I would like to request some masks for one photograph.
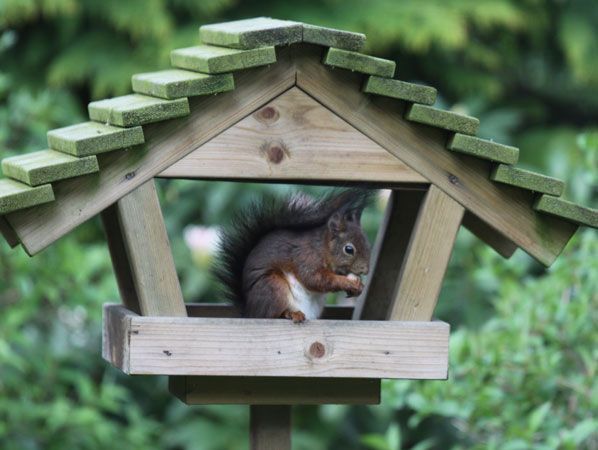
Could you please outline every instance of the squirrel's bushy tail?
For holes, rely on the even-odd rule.
[[[212,272],[221,284],[227,299],[233,303],[243,311],[245,302],[242,285],[243,268],[250,253],[263,237],[274,230],[297,230],[308,229],[321,226],[327,222],[331,215],[338,211],[361,210],[368,204],[373,192],[363,189],[351,188],[353,189],[333,190],[319,200],[301,193],[281,198],[270,196],[254,202],[235,216],[230,226],[223,229],[220,239],[216,260]]]

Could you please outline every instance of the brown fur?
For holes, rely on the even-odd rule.
[[[250,253],[243,270],[243,288],[246,300],[245,315],[249,317],[289,318],[296,322],[302,322],[306,317],[289,300],[292,294],[284,273],[291,273],[306,288],[314,292],[321,293],[345,291],[349,296],[358,296],[364,287],[359,279],[353,280],[346,277],[350,272],[359,275],[369,272],[370,248],[359,223],[359,213],[336,213],[331,217],[326,225],[303,231],[277,230],[266,235]],[[351,256],[344,253],[343,249],[349,242],[355,247],[355,255]]]

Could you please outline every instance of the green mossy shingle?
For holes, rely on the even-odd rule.
[[[370,76],[367,81],[362,92],[385,96],[411,102],[429,105],[433,104],[436,99],[437,92],[435,88],[406,82],[394,79]]]
[[[200,45],[198,46],[173,50],[171,53],[171,61],[172,65],[179,68],[186,69],[209,74],[230,72],[275,63],[276,59],[275,47],[264,47],[248,50],[242,50],[211,46],[207,45]]]
[[[49,184],[36,187],[31,187],[17,181],[6,179],[0,179],[0,214],[5,214],[22,209],[41,204],[53,201],[54,197],[52,188]]]
[[[341,49],[335,48],[329,48],[323,60],[323,63],[330,66],[359,72],[371,75],[376,75],[382,77],[393,78],[396,66],[396,62],[388,60]]]
[[[240,49],[251,49],[268,46],[286,45],[301,42],[302,38],[302,24],[298,22],[288,21],[263,17],[249,19],[206,25],[200,27],[200,39],[202,43],[219,46]]]
[[[490,178],[494,181],[542,193],[558,196],[562,194],[564,187],[564,183],[558,179],[508,165],[500,164],[493,171]]]
[[[350,51],[358,51],[364,46],[366,39],[365,34],[346,31],[307,24],[303,24],[303,42],[318,45],[337,48]]]
[[[96,122],[86,122],[50,131],[47,134],[48,145],[51,149],[79,157],[93,155],[119,149],[121,149],[144,143],[144,136],[142,127],[121,128]]]
[[[582,206],[566,200],[548,195],[543,195],[534,203],[534,210],[561,217],[579,224],[594,228],[598,228],[598,210]]]
[[[134,92],[167,99],[213,94],[233,90],[234,88],[234,79],[232,73],[224,74],[212,75],[177,69],[171,69],[156,72],[137,74],[132,76],[132,85]]]
[[[448,149],[454,151],[501,163],[510,164],[516,164],[519,156],[519,149],[514,147],[475,137],[457,133],[451,137],[447,145]]]
[[[430,106],[414,104],[410,106],[405,115],[406,119],[412,121],[444,129],[469,135],[475,135],[479,127],[479,120],[476,118],[449,111],[442,110]]]
[[[95,156],[87,156],[79,158],[66,154],[52,150],[43,150],[36,152],[30,153],[7,158],[2,161],[2,170],[5,175],[9,177],[27,184],[31,186],[35,186],[91,173],[98,172],[99,168],[97,160]]]
[[[97,121],[125,127],[135,126],[185,116],[190,113],[188,101],[186,98],[171,100],[166,100],[138,94],[131,94],[124,96],[93,102],[88,105],[89,114],[91,119]]]

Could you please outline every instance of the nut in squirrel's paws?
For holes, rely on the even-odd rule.
[[[348,279],[352,281],[356,281],[361,279],[360,278],[359,276],[352,273],[349,273],[347,276]]]
[[[350,289],[346,290],[347,296],[348,297],[355,297],[361,294],[362,291],[364,286],[362,282],[361,283],[361,279],[358,275],[351,273],[350,273],[346,276],[349,281],[351,281],[353,285]]]

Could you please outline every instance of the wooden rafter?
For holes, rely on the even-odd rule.
[[[186,118],[144,126],[147,141],[143,149],[99,155],[100,173],[66,180],[55,184],[56,201],[8,214],[6,218],[28,253],[35,254],[79,224],[96,214],[151,177],[156,175],[276,97],[295,84],[344,120],[452,197],[487,224],[484,234],[486,242],[504,243],[503,235],[545,264],[551,264],[577,228],[575,224],[536,212],[530,208],[532,192],[492,182],[488,178],[489,162],[446,151],[445,142],[449,134],[441,130],[411,123],[403,119],[403,103],[360,93],[361,75],[341,70],[334,70],[321,64],[322,49],[305,45],[298,48],[282,48],[278,50],[278,62],[270,67],[264,67],[235,74],[236,90],[213,97],[195,97],[191,99],[192,114]],[[502,254],[512,251],[503,245]]]
[[[135,148],[125,152],[115,152],[97,155],[101,170],[97,174],[69,179],[56,184],[54,188],[56,200],[30,209],[17,211],[6,216],[7,220],[14,229],[25,249],[30,254],[37,253],[74,228],[100,212],[116,201],[204,143],[228,128],[247,115],[294,85],[295,71],[289,48],[278,51],[278,62],[270,67],[263,67],[240,73],[235,78],[236,90],[215,96],[194,97],[190,101],[192,113],[185,118],[148,125],[144,128],[146,144],[141,148]]]
[[[448,134],[442,130],[412,123],[403,119],[404,105],[385,98],[366,97],[360,92],[361,76],[347,71],[331,70],[320,63],[321,49],[307,46],[297,50],[295,61],[297,68],[297,86],[326,106],[342,118],[428,179],[456,201],[500,232],[507,236],[520,247],[546,265],[550,265],[556,258],[577,229],[577,225],[538,213],[529,207],[533,202],[533,193],[510,186],[493,183],[488,177],[490,162],[466,157],[445,150]]]

